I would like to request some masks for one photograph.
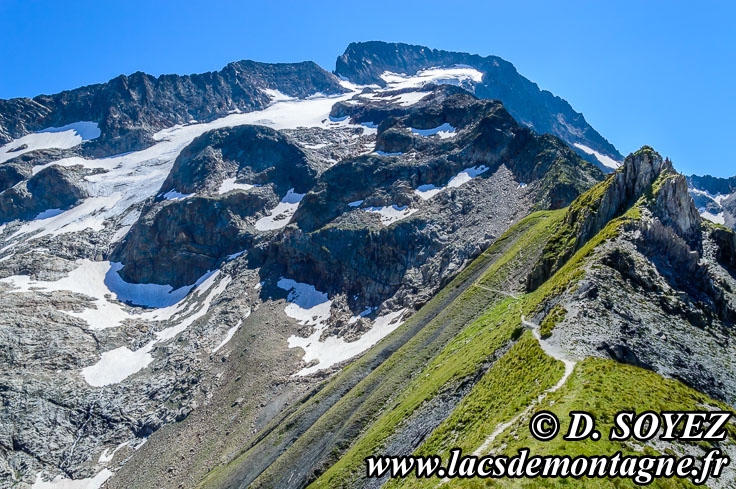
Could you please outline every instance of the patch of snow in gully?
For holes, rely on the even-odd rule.
[[[413,209],[406,206],[399,206],[395,204],[394,205],[381,207],[368,207],[363,210],[367,212],[379,214],[381,223],[387,226],[393,223],[408,217],[417,211],[417,209]]]
[[[440,193],[440,192],[446,188],[457,188],[467,183],[473,179],[486,172],[489,168],[484,165],[478,165],[461,171],[449,180],[446,186],[440,187],[430,184],[421,185],[415,190],[415,194],[424,200],[428,200]]]
[[[242,319],[234,326],[229,329],[226,334],[224,338],[219,345],[212,349],[212,353],[214,354],[229,342],[232,338],[241,325],[242,323]],[[246,317],[250,314],[248,313]]]
[[[298,206],[305,194],[296,193],[293,188],[288,191],[286,195],[276,207],[270,210],[268,215],[263,217],[256,221],[255,228],[260,231],[265,231],[279,229],[284,227],[290,222],[291,218],[297,210]]]
[[[298,321],[302,324],[315,326],[322,325],[329,318],[332,301],[329,300],[327,294],[316,290],[314,286],[288,279],[282,277],[277,283],[277,286],[282,289],[288,291],[287,300],[290,304],[285,309],[286,315]]]
[[[167,200],[181,200],[185,199],[194,195],[193,193],[189,194],[184,194],[179,192],[174,189],[172,189],[162,195]]]
[[[442,139],[450,138],[456,136],[456,128],[448,123],[445,123],[441,125],[434,128],[428,129],[424,129],[410,128],[412,133],[427,137],[434,135],[438,135]]]
[[[255,186],[250,184],[244,183],[236,183],[236,178],[234,177],[223,180],[218,190],[218,194],[224,194],[230,191],[235,190],[249,190]]]

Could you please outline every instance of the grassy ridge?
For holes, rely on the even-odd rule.
[[[501,347],[519,336],[522,299],[500,295],[504,299],[492,303],[482,315],[465,326],[432,361],[428,362],[416,379],[404,391],[396,391],[395,400],[335,464],[309,487],[347,487],[362,471],[364,457],[379,452],[390,435],[396,432],[402,421],[423,403],[429,401],[448,385],[466,378],[475,373]],[[535,213],[512,228],[507,234],[516,236],[515,240],[493,263],[476,283],[475,292],[504,291],[513,280],[523,280],[523,276],[513,278],[515,273],[526,270],[537,259],[542,248],[564,214],[563,210]],[[462,295],[452,307],[463,307]]]
[[[556,414],[561,422],[561,433],[565,433],[569,425],[568,413],[577,409],[593,413],[602,436],[597,443],[589,440],[572,442],[564,441],[561,435],[548,442],[540,442],[530,435],[526,419],[521,419],[496,438],[488,450],[513,456],[521,448],[529,448],[532,455],[566,454],[570,456],[612,454],[620,450],[624,455],[674,453],[670,448],[658,451],[649,446],[642,446],[637,442],[614,442],[607,439],[616,413],[622,410],[646,411],[722,409],[731,410],[726,406],[674,380],[664,378],[654,372],[604,359],[588,358],[578,364],[562,389],[548,395],[533,411],[548,410]],[[507,366],[506,371],[489,371],[487,377],[525,377],[518,385],[501,382],[496,378],[484,378],[458,408],[415,453],[425,455],[437,453],[446,455],[449,448],[460,447],[468,454],[481,445],[484,436],[493,431],[494,423],[507,421],[526,404],[519,405],[516,411],[508,412],[504,405],[495,399],[509,399],[509,390],[521,400],[528,396],[529,374],[537,376],[540,385],[548,385],[550,381],[546,367],[552,359],[539,359],[533,349],[526,345],[523,349],[512,349],[497,365]],[[484,487],[525,488],[631,488],[640,487],[627,479],[587,479],[575,480],[538,478],[533,480],[513,479],[496,480],[462,479],[452,480],[443,487],[477,488]],[[389,482],[388,488],[413,488],[436,487],[439,480],[408,478]],[[665,489],[696,487],[689,479],[656,479],[649,487]],[[736,428],[732,425],[728,427],[730,441],[736,440]],[[514,369],[521,369],[527,373],[517,374]],[[705,448],[713,446],[699,441]],[[540,365],[528,365],[536,360]]]
[[[224,487],[242,480],[242,470],[262,462],[265,451],[262,447],[276,447],[280,456],[254,481],[253,486],[269,487],[282,471],[286,471],[295,459],[314,451],[314,447],[326,443],[334,447],[327,464],[335,462],[347,447],[345,443],[355,437],[376,415],[397,392],[401,392],[413,376],[467,325],[478,317],[491,304],[506,299],[504,295],[487,289],[489,285],[508,286],[509,276],[502,277],[502,271],[511,268],[512,263],[505,261],[500,265],[498,260],[508,255],[508,249],[529,251],[525,245],[530,235],[540,235],[540,229],[562,216],[562,211],[532,213],[510,229],[399,328],[327,382],[315,395],[304,401],[287,416],[274,421],[256,445],[248,447],[231,461],[213,470],[198,487]],[[486,284],[482,287],[472,286],[479,283]]]

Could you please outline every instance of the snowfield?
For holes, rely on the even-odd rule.
[[[321,340],[331,313],[332,302],[326,293],[318,291],[314,286],[281,277],[277,284],[279,288],[288,291],[285,313],[302,324],[314,326],[313,332],[307,337],[292,336],[287,339],[289,348],[302,348],[304,352],[303,361],[314,364],[299,370],[295,375],[300,376],[308,375],[327,368],[351,358],[365,351],[402,324],[401,317],[405,311],[404,309],[378,317],[374,320],[371,329],[363,334],[357,341],[347,342],[341,337],[330,336]],[[355,323],[359,317],[365,317],[377,308],[368,308],[358,316],[349,320],[349,324]]]
[[[420,88],[430,83],[437,84],[448,84],[460,86],[468,86],[473,83],[480,83],[484,75],[479,71],[470,67],[457,66],[449,68],[432,68],[420,71],[415,75],[408,75],[389,72],[385,72],[380,76],[387,84],[392,89]]]
[[[97,138],[101,133],[97,123],[85,121],[81,121],[60,127],[50,127],[14,140],[0,147],[0,163],[31,151],[54,148],[61,149],[68,149],[76,146],[85,141]]]

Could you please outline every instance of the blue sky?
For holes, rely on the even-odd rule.
[[[736,77],[736,2],[625,1],[609,2],[587,1],[415,1],[328,2],[224,1],[52,1],[0,0],[0,98],[37,95],[69,89],[141,70],[152,74],[173,73],[185,74],[219,69],[230,61],[242,59],[277,62],[311,59],[330,71],[348,43],[357,40],[401,41],[485,55],[494,54],[511,61],[522,74],[566,100],[625,155],[646,143],[671,158],[681,172],[730,176],[736,174],[735,113],[734,81]]]

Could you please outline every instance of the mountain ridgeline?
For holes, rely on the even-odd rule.
[[[381,76],[385,71],[411,75],[430,68],[448,66],[470,66],[482,73],[482,80],[468,84],[478,98],[500,99],[506,108],[516,120],[540,133],[553,134],[572,145],[579,143],[617,161],[621,160],[622,156],[617,149],[588,124],[583,115],[575,111],[565,100],[539,88],[536,84],[519,74],[512,64],[498,56],[482,56],[456,52],[451,52],[401,43],[365,42],[350,44],[343,55],[337,58],[336,73],[362,84],[386,84]]]
[[[714,444],[592,441],[539,443],[529,432],[528,418],[539,409],[553,411],[566,425],[569,411],[591,411],[607,431],[617,410],[728,410],[736,406],[733,329],[736,318],[736,243],[733,180],[682,176],[652,148],[646,146],[624,158],[565,101],[537,87],[505,60],[402,44],[350,43],[331,74],[311,62],[273,65],[248,61],[231,63],[221,71],[191,76],[136,74],[50,96],[0,101],[0,363],[0,489],[45,487],[164,488],[355,488],[436,487],[443,480],[366,478],[364,460],[371,455],[446,455],[456,446],[468,454],[513,454],[523,446],[537,453],[701,454],[713,446],[736,458],[736,430],[729,424],[727,440]],[[454,480],[450,487],[528,487],[516,480]],[[690,479],[654,480],[653,488],[692,487]],[[537,479],[533,487],[566,487],[567,479]],[[594,487],[635,487],[624,480],[599,479]],[[730,471],[709,487],[733,487],[736,479]]]

